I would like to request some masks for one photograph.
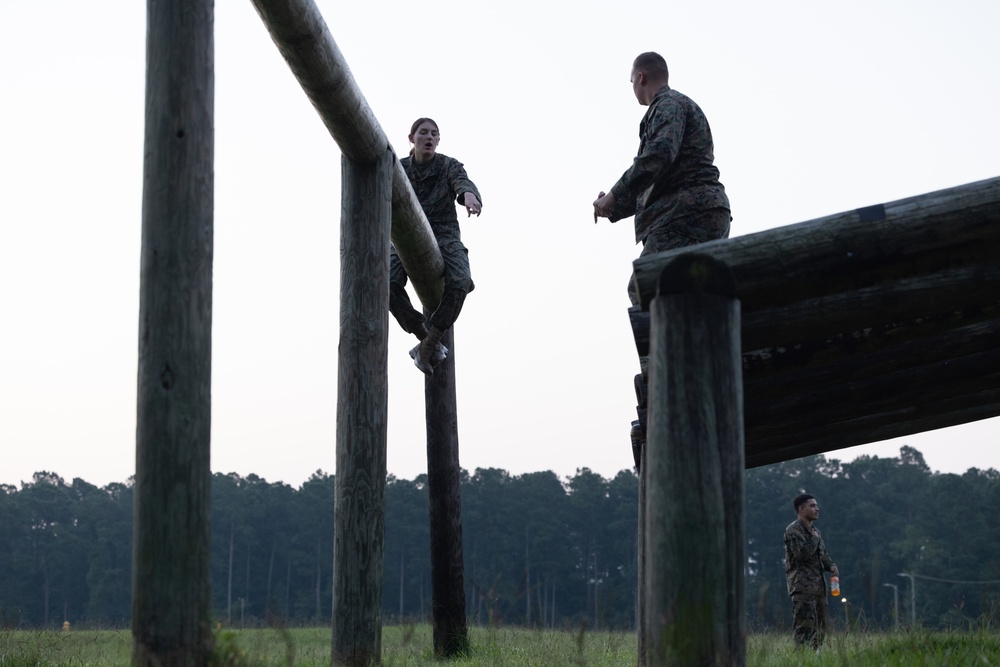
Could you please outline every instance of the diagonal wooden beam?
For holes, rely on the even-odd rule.
[[[357,163],[371,163],[392,146],[355,81],[348,65],[313,0],[252,0],[271,37],[345,157]],[[399,161],[395,159],[392,171],[392,225],[391,238],[425,311],[432,312],[439,302],[443,288],[443,261],[429,224]]]

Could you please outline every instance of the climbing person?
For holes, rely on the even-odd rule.
[[[630,78],[634,94],[640,105],[649,107],[639,125],[640,142],[637,157],[608,193],[601,192],[593,203],[595,218],[604,217],[614,222],[634,215],[636,244],[643,243],[641,256],[729,236],[731,218],[730,204],[714,163],[714,145],[708,121],[699,106],[693,100],[668,86],[669,71],[665,59],[654,51],[639,54],[633,63]],[[631,282],[628,289],[633,305],[638,305],[638,297]]]
[[[639,148],[632,164],[608,192],[601,191],[593,203],[595,224],[600,216],[614,222],[634,215],[635,241],[643,245],[640,256],[728,237],[732,218],[729,201],[714,162],[714,145],[708,121],[700,107],[688,97],[670,88],[668,67],[664,58],[656,52],[644,52],[634,59],[630,76],[633,92],[639,104],[648,108],[639,125]],[[632,422],[630,437],[637,470],[645,440],[645,419]],[[648,357],[643,355],[640,359],[640,374],[636,376],[636,390],[641,414],[647,409],[642,398],[646,394]],[[639,305],[639,296],[631,279],[627,290],[633,307]]]
[[[428,318],[414,308],[406,292],[407,274],[394,247],[390,247],[390,311],[403,330],[414,335],[420,341],[409,353],[418,369],[432,376],[434,367],[445,359],[448,351],[440,342],[443,335],[456,321],[468,293],[474,289],[467,249],[462,242],[455,203],[465,207],[468,216],[480,215],[482,207],[480,194],[476,186],[469,178],[462,163],[437,151],[441,135],[437,123],[429,118],[419,118],[412,124],[408,138],[412,146],[409,155],[400,161],[427,218],[442,255],[444,266],[444,290],[439,304]]]

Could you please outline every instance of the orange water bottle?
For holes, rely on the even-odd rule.
[[[839,576],[831,576],[830,579],[831,596],[840,596],[840,591]]]

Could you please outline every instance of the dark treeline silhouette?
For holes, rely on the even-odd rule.
[[[909,625],[912,599],[917,623],[930,628],[959,627],[1000,618],[1000,533],[991,511],[1000,504],[1000,472],[971,469],[962,475],[931,473],[919,451],[904,446],[898,458],[862,457],[847,464],[819,455],[746,471],[747,612],[751,629],[788,628],[791,608],[784,587],[782,533],[794,516],[790,500],[803,490],[818,496],[822,509],[819,525],[841,574],[844,603],[831,602],[834,621],[884,629],[894,626],[894,591],[899,597],[901,627]],[[548,626],[632,629],[635,617],[637,477],[625,469],[609,480],[583,467],[565,480],[550,471],[513,475],[498,469],[479,469],[462,477],[466,596],[471,623]],[[68,483],[54,473],[41,472],[19,487],[0,484],[0,627],[54,627],[69,619],[75,626],[126,626],[130,612],[130,563],[133,490],[129,481],[98,488],[78,478]],[[247,626],[277,623],[325,625],[331,622],[334,476],[318,471],[297,489],[252,475],[214,474],[212,482],[212,589],[216,619],[226,625]],[[431,607],[427,483],[423,474],[410,481],[388,477],[383,606],[386,622],[429,619]],[[910,581],[916,582],[916,597],[911,599]]]

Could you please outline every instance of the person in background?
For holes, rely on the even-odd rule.
[[[467,295],[474,289],[467,249],[462,242],[455,203],[465,207],[468,216],[480,215],[482,208],[480,192],[468,176],[462,163],[436,151],[441,137],[437,123],[430,118],[419,118],[413,123],[408,138],[413,145],[408,156],[400,161],[428,220],[442,255],[444,266],[444,290],[440,303],[428,318],[414,308],[406,292],[407,275],[395,249],[391,246],[389,309],[403,330],[416,336],[420,342],[409,352],[417,368],[432,376],[434,367],[445,359],[448,351],[440,342],[444,332],[451,328],[459,315]]]
[[[819,516],[819,504],[813,495],[803,493],[795,497],[792,503],[798,517],[784,531],[786,581],[788,593],[792,599],[794,628],[793,633],[795,644],[802,647],[807,644],[812,648],[818,650],[823,642],[829,617],[825,571],[839,578],[839,570],[830,558],[820,532],[814,525]]]

